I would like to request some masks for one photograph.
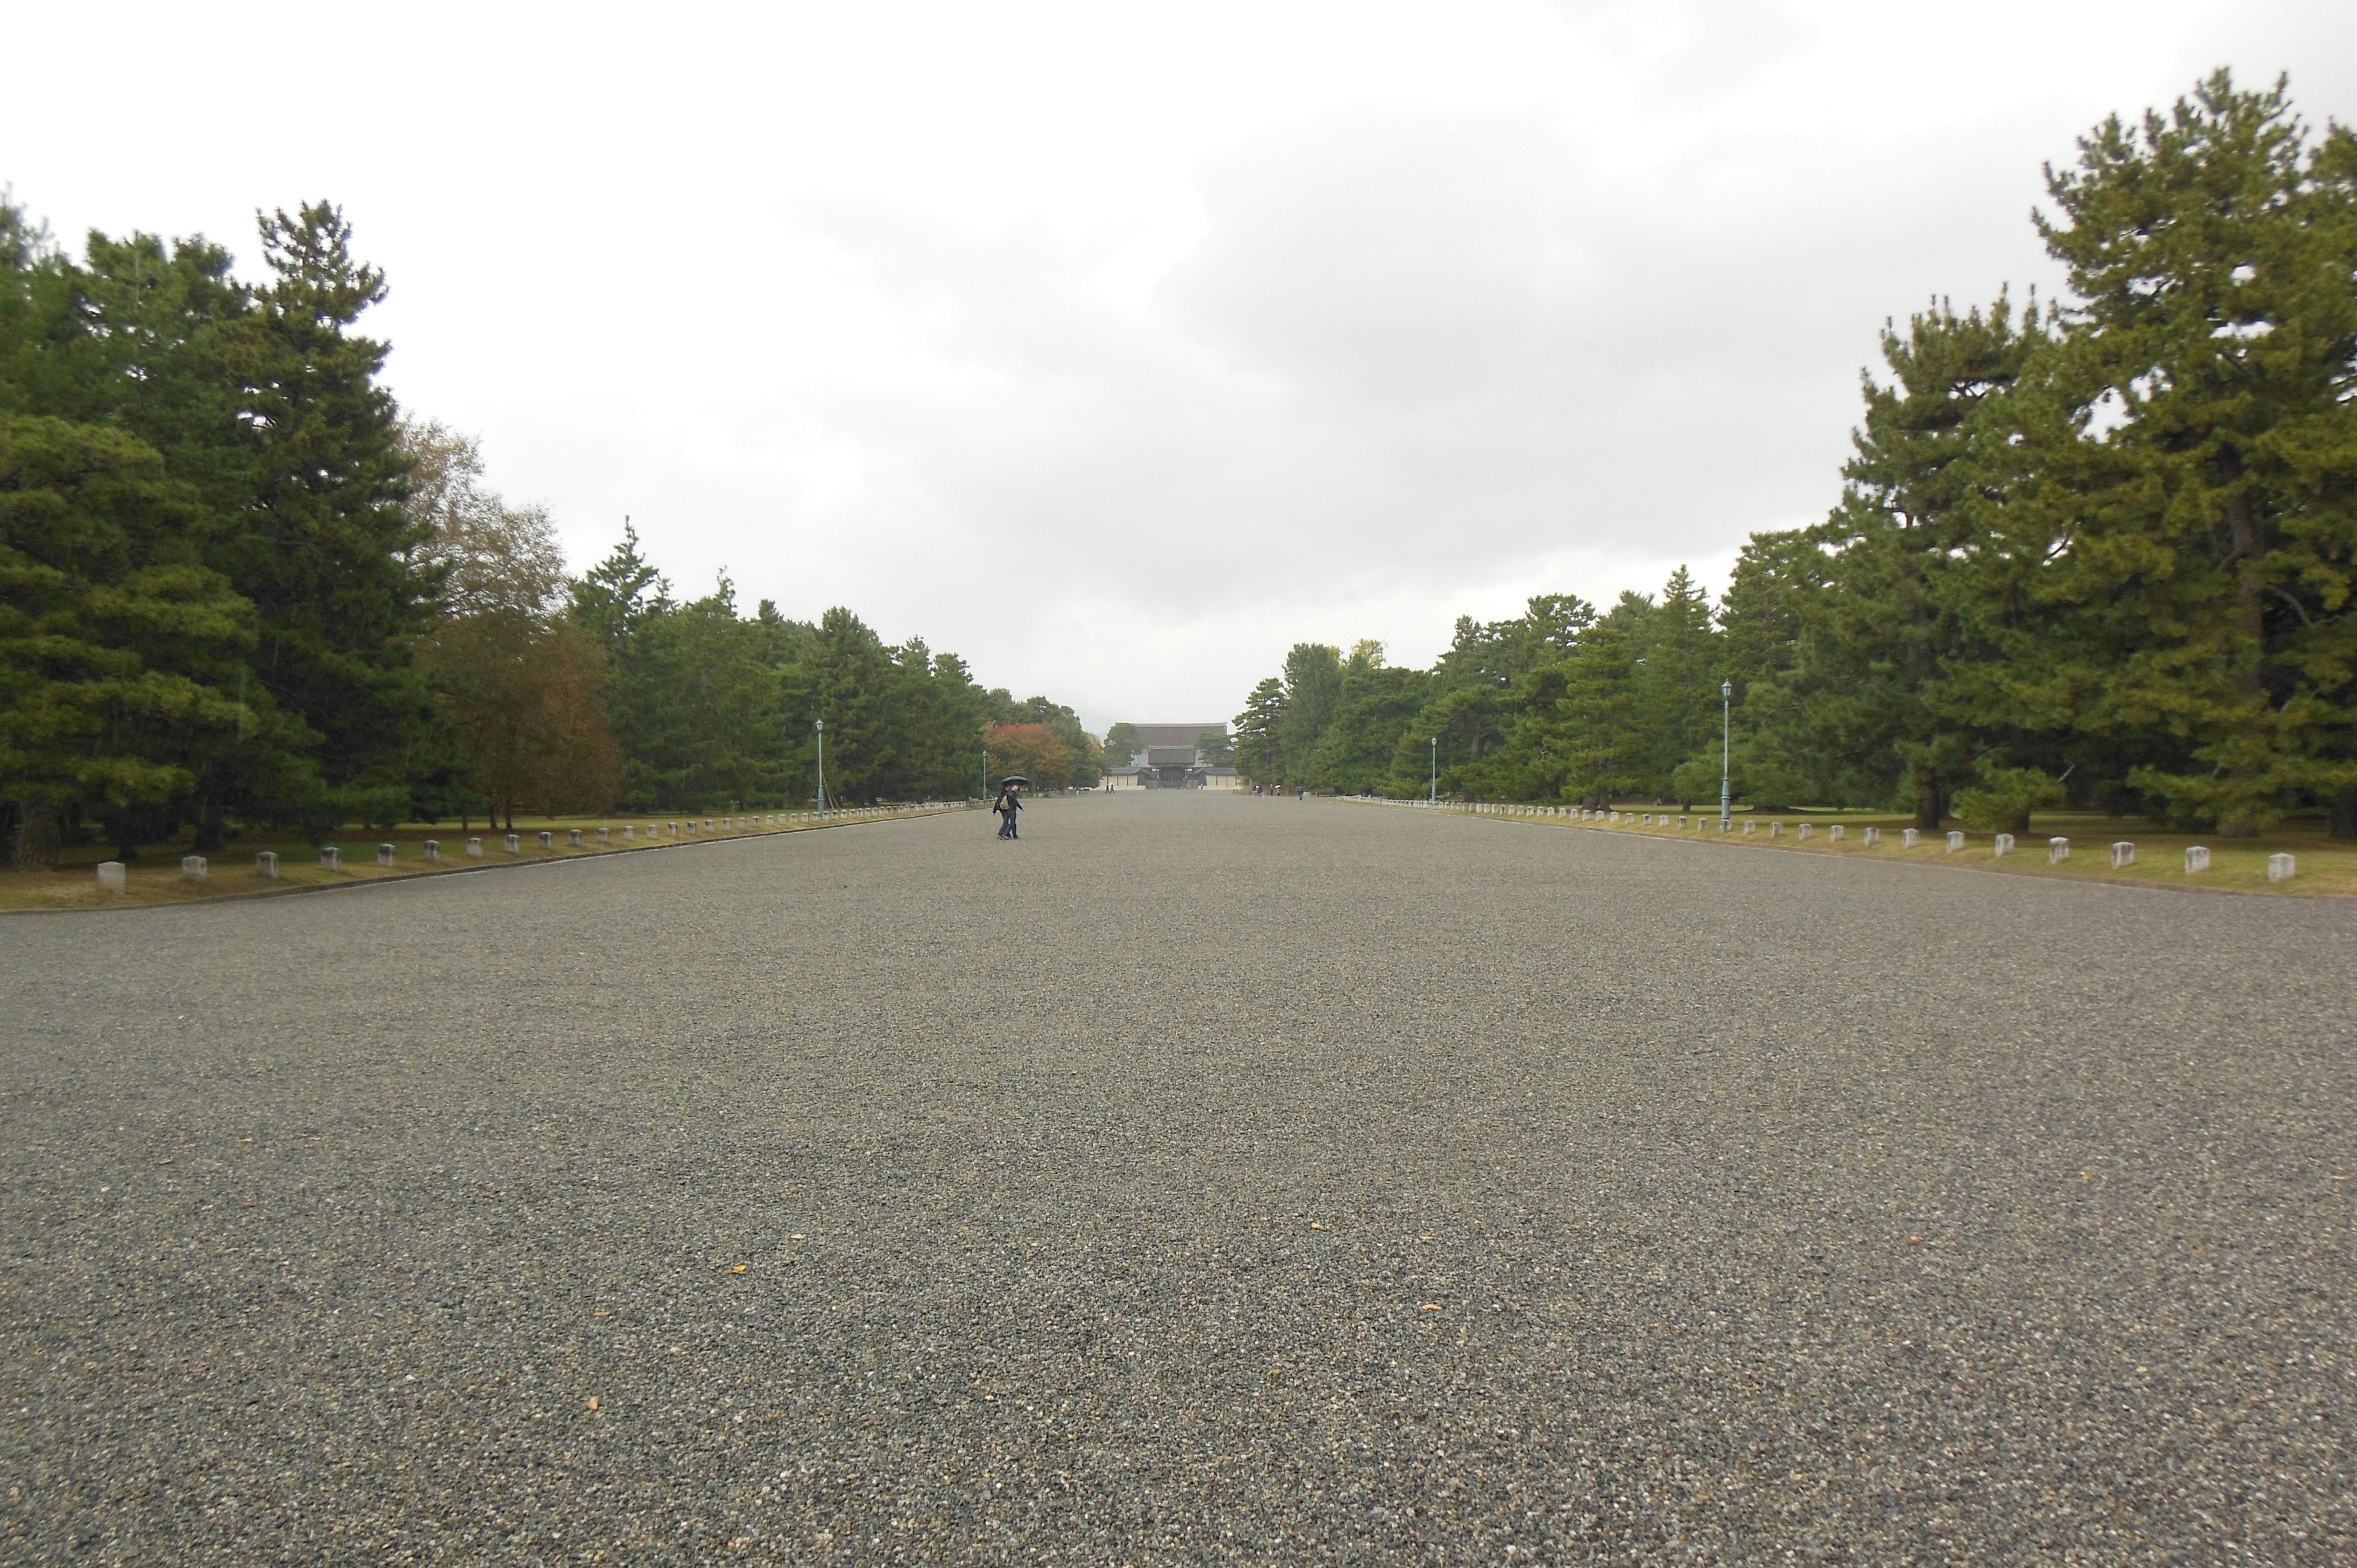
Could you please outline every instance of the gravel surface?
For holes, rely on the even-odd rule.
[[[1013,845],[980,812],[253,903],[0,922],[1,1557],[13,1562],[789,1561],[797,1563],[2348,1562],[2357,1551],[2352,1391],[2357,904],[2159,895],[1345,805],[1186,794],[1039,801]]]

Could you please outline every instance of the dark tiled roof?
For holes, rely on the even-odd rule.
[[[1198,736],[1209,730],[1225,733],[1227,727],[1223,720],[1199,724],[1159,724],[1133,725],[1141,747],[1180,746],[1192,747]]]

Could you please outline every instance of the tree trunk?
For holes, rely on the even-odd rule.
[[[2265,706],[2264,665],[2266,648],[2265,607],[2257,564],[2265,550],[2265,540],[2247,497],[2237,493],[2227,500],[2226,512],[2238,566],[2236,594],[2244,634],[2249,639],[2248,663],[2238,682],[2240,694]],[[2217,834],[2226,838],[2254,837],[2260,832],[2256,822],[2232,807],[2222,814]],[[2247,767],[2234,770],[2234,776],[2255,782],[2255,770]],[[2240,461],[2233,461],[2233,471],[2240,472]]]
[[[2331,797],[2328,802],[2330,837],[2341,839],[2357,839],[2357,789],[2348,789]]]
[[[36,799],[25,800],[18,805],[13,855],[15,865],[21,869],[55,870],[60,838],[54,804]]]
[[[200,804],[197,830],[192,847],[199,854],[211,854],[224,847],[227,843],[224,814],[216,798],[209,798]]]
[[[1919,830],[1927,832],[1938,832],[1944,814],[1945,793],[1940,787],[1935,776],[1924,775],[1917,779],[1917,799],[1914,825]]]

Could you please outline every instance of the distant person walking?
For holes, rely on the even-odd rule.
[[[1022,781],[1010,779],[1003,784],[999,795],[991,809],[1002,817],[997,837],[1012,840],[1019,838],[1017,817],[1022,808],[1019,797]]]

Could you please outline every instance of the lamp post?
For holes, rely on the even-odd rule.
[[[818,718],[815,723],[817,768],[816,773],[816,796],[818,813],[823,819],[826,812],[826,794],[823,777],[823,718]]]
[[[1431,805],[1437,805],[1437,735],[1430,737],[1431,754],[1431,768],[1427,803]]]
[[[1722,680],[1723,725],[1722,779],[1720,800],[1720,816],[1723,834],[1728,831],[1731,816],[1730,774],[1731,770],[1731,680]]]

